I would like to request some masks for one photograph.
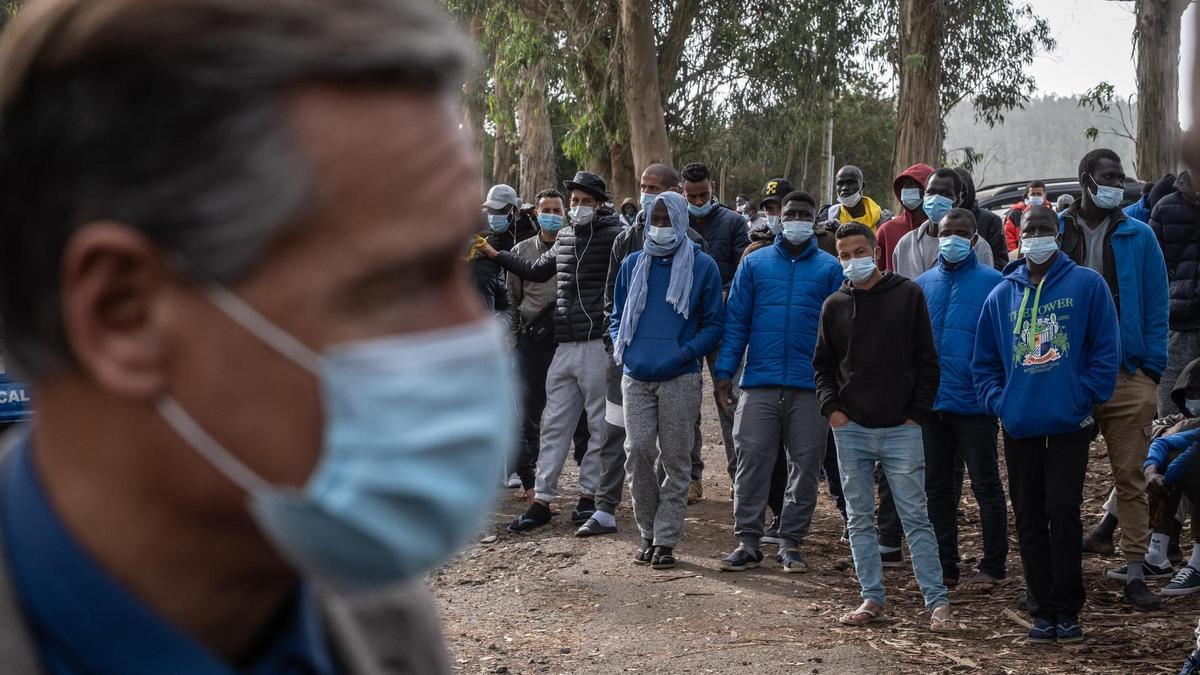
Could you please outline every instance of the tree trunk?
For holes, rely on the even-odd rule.
[[[666,129],[658,76],[658,63],[650,0],[620,0],[620,8],[624,62],[625,98],[634,166],[640,169],[657,162],[670,164],[672,160]]]
[[[632,151],[629,144],[616,141],[610,141],[609,148],[609,154],[611,166],[611,178],[608,185],[609,192],[613,199],[615,205],[619,207],[621,200],[627,197],[637,198],[639,193],[639,174],[635,168]]]
[[[517,159],[514,138],[512,104],[505,81],[500,78],[495,81],[494,92],[494,106],[492,118],[495,129],[495,139],[493,151],[492,176],[492,184],[502,183],[512,186],[517,182]]]
[[[475,76],[467,81],[464,86],[465,112],[465,123],[466,130],[470,135],[477,160],[483,163],[483,151],[484,123],[486,116],[487,104],[484,92],[485,84],[485,68],[479,67]],[[470,16],[469,30],[473,43],[482,47],[482,39],[484,31],[484,26],[482,14],[477,12]]]
[[[539,61],[524,70],[518,122],[518,130],[520,146],[520,176],[518,193],[527,201],[532,201],[534,195],[541,190],[557,186],[554,140],[547,105],[546,67],[544,62]]]
[[[940,154],[944,135],[939,100],[942,72],[940,54],[944,37],[945,0],[900,0],[899,53],[899,85],[897,119],[897,137],[893,165],[893,175],[897,175],[910,165],[920,162],[935,164]]]
[[[1139,179],[1151,181],[1176,170],[1179,158],[1178,147],[1180,132],[1178,121],[1178,77],[1182,14],[1189,0],[1138,0],[1136,4],[1136,74],[1137,84],[1136,161],[1134,169]]]

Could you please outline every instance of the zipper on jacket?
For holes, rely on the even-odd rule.
[[[788,338],[791,334],[790,329],[792,305],[793,299],[794,277],[797,259],[789,257],[791,264],[789,274],[789,279],[785,321],[784,342],[783,382],[786,387],[789,381],[789,376],[790,348],[788,342]]]

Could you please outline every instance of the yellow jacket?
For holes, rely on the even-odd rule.
[[[865,206],[866,210],[864,215],[860,217],[852,217],[845,207],[838,202],[831,206],[829,210],[829,219],[832,220],[836,209],[837,218],[840,224],[844,224],[852,222],[857,222],[867,226],[874,232],[880,223],[881,210],[878,204],[868,197],[863,196],[861,203]]]

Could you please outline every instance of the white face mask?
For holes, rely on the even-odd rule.
[[[843,196],[839,195],[837,199],[843,205],[847,207],[854,207],[862,200],[862,191],[860,190],[848,196]]]
[[[1186,412],[1192,417],[1200,417],[1200,400],[1194,399],[1185,399]]]
[[[585,225],[591,222],[594,214],[594,209],[589,206],[576,206],[571,208],[569,212],[572,223],[579,225]]]

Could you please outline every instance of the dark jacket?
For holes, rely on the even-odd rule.
[[[682,375],[701,372],[701,358],[716,349],[721,339],[725,313],[719,271],[713,259],[701,251],[698,243],[687,242],[695,251],[688,317],[684,318],[666,299],[671,277],[674,256],[651,258],[645,303],[630,343],[624,351],[623,372],[632,378],[643,381],[667,381]],[[640,256],[646,255],[645,250],[633,253],[621,264],[614,292],[614,307],[609,324],[610,340],[615,342],[626,305],[631,276]]]
[[[1167,273],[1163,255],[1152,230],[1144,223],[1128,217],[1117,208],[1110,212],[1111,225],[1104,240],[1103,278],[1108,286],[1117,310],[1121,331],[1120,341],[1122,369],[1129,374],[1140,368],[1156,382],[1167,366],[1167,348],[1169,317],[1169,294]],[[1079,266],[1086,258],[1086,242],[1077,215],[1081,200],[1060,215],[1061,249]]]
[[[1155,205],[1149,223],[1164,254],[1169,282],[1170,308],[1169,326],[1172,331],[1200,331],[1200,197],[1184,174],[1177,181],[1178,191],[1166,196]]]
[[[978,236],[989,244],[993,257],[993,267],[998,271],[1003,271],[1009,260],[1008,249],[1003,220],[992,211],[980,208],[976,199],[976,187],[970,173],[963,169],[955,169],[964,185],[961,207],[972,212],[976,220]]]
[[[645,238],[645,211],[641,211],[636,215],[634,224],[630,227],[621,231],[614,240],[611,250],[605,293],[605,305],[606,317],[611,317],[613,309],[613,295],[617,276],[625,259],[630,255],[643,249]],[[702,252],[707,252],[707,244],[701,235],[689,227],[688,235],[691,240],[699,245]]]
[[[605,306],[606,285],[611,252],[614,241],[623,228],[619,219],[611,209],[602,207],[597,209],[591,222],[582,226],[568,225],[559,231],[554,247],[536,261],[528,261],[508,252],[501,252],[496,259],[502,267],[526,280],[538,282],[555,278],[557,283],[556,309],[554,313],[555,343],[579,342],[600,339],[607,333]]]
[[[707,253],[716,261],[721,276],[723,287],[728,290],[740,259],[749,242],[746,219],[732,209],[716,203],[708,215],[703,218],[689,215],[691,229],[695,230],[707,243]]]
[[[938,357],[924,294],[916,283],[893,273],[884,273],[882,279],[869,290],[856,289],[848,281],[824,302],[813,361],[817,395],[823,417],[840,410],[853,421],[867,428],[896,427],[909,419],[922,424],[931,411],[939,384]]]
[[[507,281],[504,271],[498,263],[481,254],[475,254],[470,263],[473,281],[487,309],[492,312],[507,313],[511,311],[511,304],[507,289]],[[489,244],[498,251],[509,251],[515,244],[515,237],[511,229],[501,233],[484,233]]]

